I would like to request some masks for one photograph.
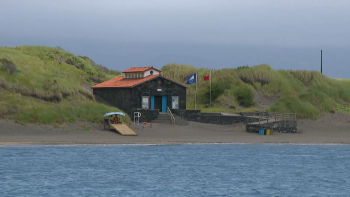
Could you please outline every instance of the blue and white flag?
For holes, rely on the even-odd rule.
[[[192,76],[188,77],[186,84],[191,84],[196,83],[197,76],[196,78],[197,73],[194,73]]]

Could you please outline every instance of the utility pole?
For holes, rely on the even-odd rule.
[[[322,73],[322,49],[321,51],[321,75]]]

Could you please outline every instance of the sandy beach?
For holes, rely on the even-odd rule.
[[[148,123],[145,128],[132,125],[130,126],[139,136],[122,136],[113,130],[104,130],[102,124],[94,123],[86,123],[82,122],[73,124],[62,124],[59,129],[49,125],[36,125],[32,124],[22,125],[9,120],[0,119],[0,145],[42,144],[167,144],[190,143],[331,143],[350,144],[350,115],[337,113],[333,114],[328,114],[317,120],[298,120],[298,127],[302,133],[281,133],[275,132],[269,136],[261,136],[255,133],[249,133],[245,131],[245,124],[221,125],[208,124],[192,122],[188,125],[184,126],[161,124],[153,123],[151,129]],[[88,126],[91,130],[87,130]]]

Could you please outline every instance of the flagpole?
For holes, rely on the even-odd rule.
[[[210,109],[211,107],[211,79],[212,81],[211,76],[211,69],[210,71],[210,77],[209,75],[210,79]]]
[[[196,75],[196,85],[195,98],[195,109],[196,111],[196,107],[197,93],[197,82],[198,84],[197,76],[197,72]]]

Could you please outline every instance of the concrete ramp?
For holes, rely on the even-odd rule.
[[[113,128],[119,133],[124,136],[137,136],[137,133],[136,133],[125,124],[111,124],[112,129]]]

